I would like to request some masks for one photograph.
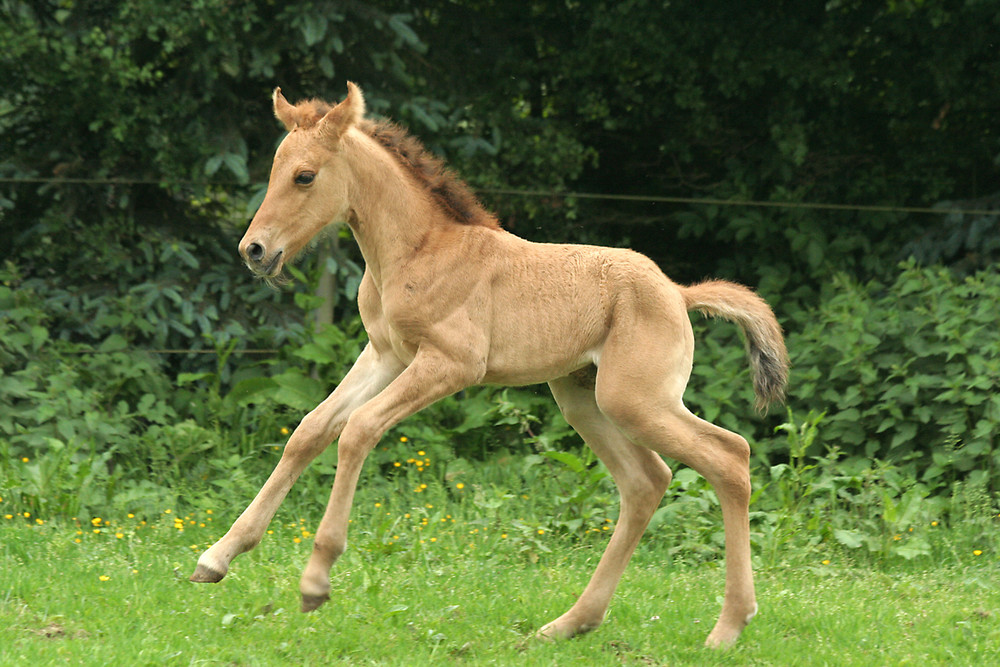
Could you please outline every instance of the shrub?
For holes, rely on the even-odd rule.
[[[836,443],[849,456],[886,459],[907,464],[908,469],[927,483],[948,485],[960,478],[990,479],[996,489],[1000,451],[995,446],[995,428],[1000,419],[1000,397],[995,392],[1000,376],[1000,276],[994,269],[960,279],[944,268],[922,268],[908,262],[891,285],[874,282],[863,285],[842,276],[833,283],[834,293],[789,339],[795,379],[791,389],[791,402],[796,411],[827,411],[821,439],[826,443]]]
[[[822,428],[809,453],[816,456],[835,444],[846,458],[885,459],[933,487],[948,486],[958,480],[987,481],[995,491],[1000,485],[1000,452],[995,444],[996,423],[1000,423],[1000,397],[994,392],[1000,378],[1000,276],[994,268],[961,279],[945,268],[923,268],[911,262],[902,264],[894,281],[861,283],[845,275],[836,276],[819,307],[795,313],[784,322],[792,367],[787,405],[797,414],[826,413]],[[751,418],[752,397],[747,366],[735,327],[717,323],[707,325],[697,321],[695,363],[686,399],[704,418],[749,437],[759,460],[778,464],[790,456],[782,443],[772,437],[779,417]]]

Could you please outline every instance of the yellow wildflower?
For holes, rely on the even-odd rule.
[[[110,577],[106,575],[100,575],[99,578],[100,581],[105,582],[110,580]]]

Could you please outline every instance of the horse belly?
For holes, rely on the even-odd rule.
[[[591,364],[596,364],[600,348],[606,334],[606,320],[598,299],[593,299],[586,305],[572,302],[560,304],[537,296],[524,296],[494,320],[485,380],[488,384],[523,385],[540,383],[564,376]]]

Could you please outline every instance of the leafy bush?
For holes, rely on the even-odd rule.
[[[908,465],[908,470],[929,483],[946,485],[967,476],[974,480],[989,479],[995,488],[1000,482],[1000,450],[995,445],[996,424],[1000,421],[1000,397],[994,392],[1000,378],[1000,275],[994,270],[980,272],[961,280],[943,268],[921,268],[912,263],[903,265],[893,284],[874,282],[863,285],[842,276],[833,283],[833,295],[788,339],[795,371],[791,402],[796,411],[826,411],[822,441],[836,444],[849,456],[887,459]]]
[[[1000,484],[1000,452],[995,443],[996,424],[1000,422],[1000,398],[994,393],[1000,377],[1000,276],[995,269],[960,278],[945,268],[922,268],[911,262],[900,265],[898,275],[888,284],[877,281],[862,283],[840,274],[830,284],[827,297],[818,308],[796,312],[785,324],[792,367],[787,403],[796,414],[824,413],[823,428],[808,453],[820,456],[828,446],[837,446],[846,458],[887,460],[934,487],[946,487],[959,480],[988,481],[995,490]],[[753,419],[749,408],[752,401],[748,371],[735,328],[714,323],[709,326],[696,322],[696,355],[687,401],[707,419],[749,437],[759,459],[774,462],[787,461],[790,452],[771,438],[776,418]]]

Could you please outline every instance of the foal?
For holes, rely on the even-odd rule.
[[[744,438],[697,418],[683,406],[682,397],[692,366],[694,339],[687,311],[694,309],[739,323],[745,333],[759,409],[783,397],[787,376],[787,356],[780,328],[767,303],[745,287],[719,280],[686,287],[674,284],[647,258],[630,250],[528,242],[504,231],[461,181],[396,125],[366,120],[361,89],[350,83],[347,98],[335,106],[313,100],[293,106],[275,89],[273,111],[289,132],[276,151],[266,197],[238,247],[251,271],[271,279],[327,224],[348,223],[366,261],[357,302],[370,341],[338,387],[304,419],[290,437],[274,472],[230,530],[200,557],[191,581],[215,583],[224,577],[233,558],[257,545],[283,498],[309,463],[338,437],[338,463],[331,495],[300,583],[303,611],[312,611],[329,599],[331,566],[346,548],[349,511],[363,461],[388,428],[437,400],[475,384],[524,385],[547,382],[564,416],[606,465],[621,493],[620,517],[609,544],[584,592],[567,612],[541,628],[540,637],[567,638],[600,625],[616,585],[672,476],[661,455],[690,465],[710,482],[718,494],[725,528],[726,583],[721,615],[706,641],[709,646],[731,645],[756,611],[749,537],[749,446]]]

